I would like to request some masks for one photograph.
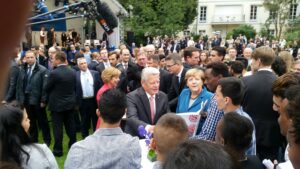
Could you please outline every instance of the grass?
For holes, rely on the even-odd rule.
[[[69,150],[68,145],[69,139],[64,129],[63,132],[63,156],[61,157],[55,157],[57,162],[60,169],[63,169],[64,167],[64,163],[65,161]],[[50,114],[50,112],[48,112],[48,120],[50,120],[49,127],[50,127],[51,137],[51,143],[49,147],[51,150],[52,152],[54,144],[54,140],[52,128],[52,124]],[[39,143],[44,143],[41,130],[39,130]],[[81,132],[77,132],[76,135],[77,141],[83,140],[82,139],[82,137]],[[92,129],[91,128],[89,132],[90,134],[92,133]]]

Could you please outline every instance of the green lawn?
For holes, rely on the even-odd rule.
[[[68,145],[69,139],[64,129],[63,134],[63,156],[61,157],[56,157],[57,162],[60,169],[63,169],[64,163],[65,159],[66,161],[67,154],[69,150]],[[51,151],[53,150],[54,140],[52,129],[52,122],[49,123],[51,134],[51,143],[50,147]],[[78,131],[76,135],[77,141],[82,140],[82,137],[80,131],[79,133]],[[40,143],[44,143],[42,136],[41,129],[39,132],[39,141]],[[48,113],[48,120],[52,121],[51,120],[50,116],[49,114],[51,113]],[[92,133],[92,129],[90,129],[90,134]]]

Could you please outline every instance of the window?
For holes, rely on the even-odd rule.
[[[250,14],[250,20],[256,20],[257,18],[257,6],[255,5],[251,5]]]
[[[290,6],[289,19],[294,20],[296,17],[297,10],[298,4],[291,4]]]
[[[200,6],[200,18],[199,18],[201,23],[205,23],[206,22],[207,14],[207,7],[205,6]]]
[[[199,30],[199,34],[201,35],[205,35],[206,31],[207,30]]]

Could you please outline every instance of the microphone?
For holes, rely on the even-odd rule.
[[[118,26],[118,22],[117,18],[113,12],[111,10],[107,4],[98,0],[94,0],[94,1],[96,5],[97,14],[96,19],[102,27],[106,33],[107,32],[109,34],[113,33],[113,29],[117,27]]]

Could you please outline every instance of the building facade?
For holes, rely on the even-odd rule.
[[[210,0],[199,0],[198,7],[198,14],[197,18],[193,24],[189,27],[190,31],[196,33],[205,34],[209,36],[213,36],[215,34],[220,34],[224,39],[227,33],[242,24],[250,24],[255,28],[258,33],[261,29],[270,15],[270,11],[267,10],[263,5],[264,0]],[[291,6],[290,12],[291,18],[296,18],[299,14],[300,9],[299,4],[295,4]],[[270,32],[274,34],[274,27],[272,24],[270,27]]]

